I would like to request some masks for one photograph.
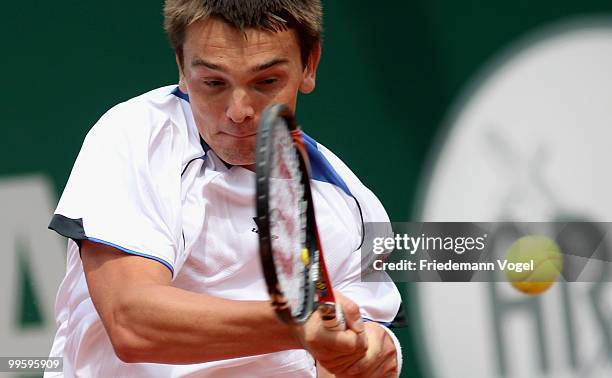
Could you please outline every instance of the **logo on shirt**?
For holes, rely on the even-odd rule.
[[[256,226],[251,229],[252,232],[258,234],[259,234],[259,231],[257,223],[257,218],[254,217],[252,218]],[[276,235],[271,235],[271,238],[275,240],[279,239],[280,238]]]

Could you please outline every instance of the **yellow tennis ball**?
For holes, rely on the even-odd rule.
[[[506,257],[507,261],[505,272],[510,283],[518,290],[526,294],[535,295],[539,294],[550,288],[558,278],[563,268],[563,258],[559,246],[551,239],[541,235],[529,235],[520,238],[512,244],[508,250]]]

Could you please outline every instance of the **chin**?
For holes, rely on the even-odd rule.
[[[256,155],[255,151],[256,147],[255,138],[249,138],[249,140],[239,141],[240,142],[233,141],[232,145],[226,148],[222,148],[215,150],[220,158],[227,163],[232,165],[243,166],[255,164],[256,159]]]
[[[244,154],[246,155],[240,154],[231,153],[221,154],[217,155],[225,162],[232,165],[237,166],[246,166],[255,164],[255,153]]]

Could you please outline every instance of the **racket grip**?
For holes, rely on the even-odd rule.
[[[342,331],[346,330],[346,324],[344,314],[340,303],[324,303],[319,306],[319,310],[322,312],[323,326],[329,330],[336,331]]]

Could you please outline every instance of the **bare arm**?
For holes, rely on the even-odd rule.
[[[297,332],[279,321],[267,301],[242,301],[228,300],[187,291],[171,286],[171,275],[168,269],[159,263],[142,257],[127,255],[109,246],[83,241],[81,248],[82,261],[91,297],[119,358],[126,362],[193,363],[240,357],[292,349],[307,349],[316,355],[316,349],[324,347],[326,351],[335,351],[340,355],[364,355],[366,342],[350,331],[338,333],[324,331],[315,316],[309,321],[310,325]]]
[[[84,241],[81,249],[84,269],[91,297],[102,320],[117,354],[122,360],[130,362],[193,363],[300,348],[301,346],[288,327],[278,320],[267,302],[228,300],[195,293],[170,286],[171,276],[170,271],[158,262],[136,256],[127,255],[108,246]],[[276,337],[265,337],[272,334]]]

